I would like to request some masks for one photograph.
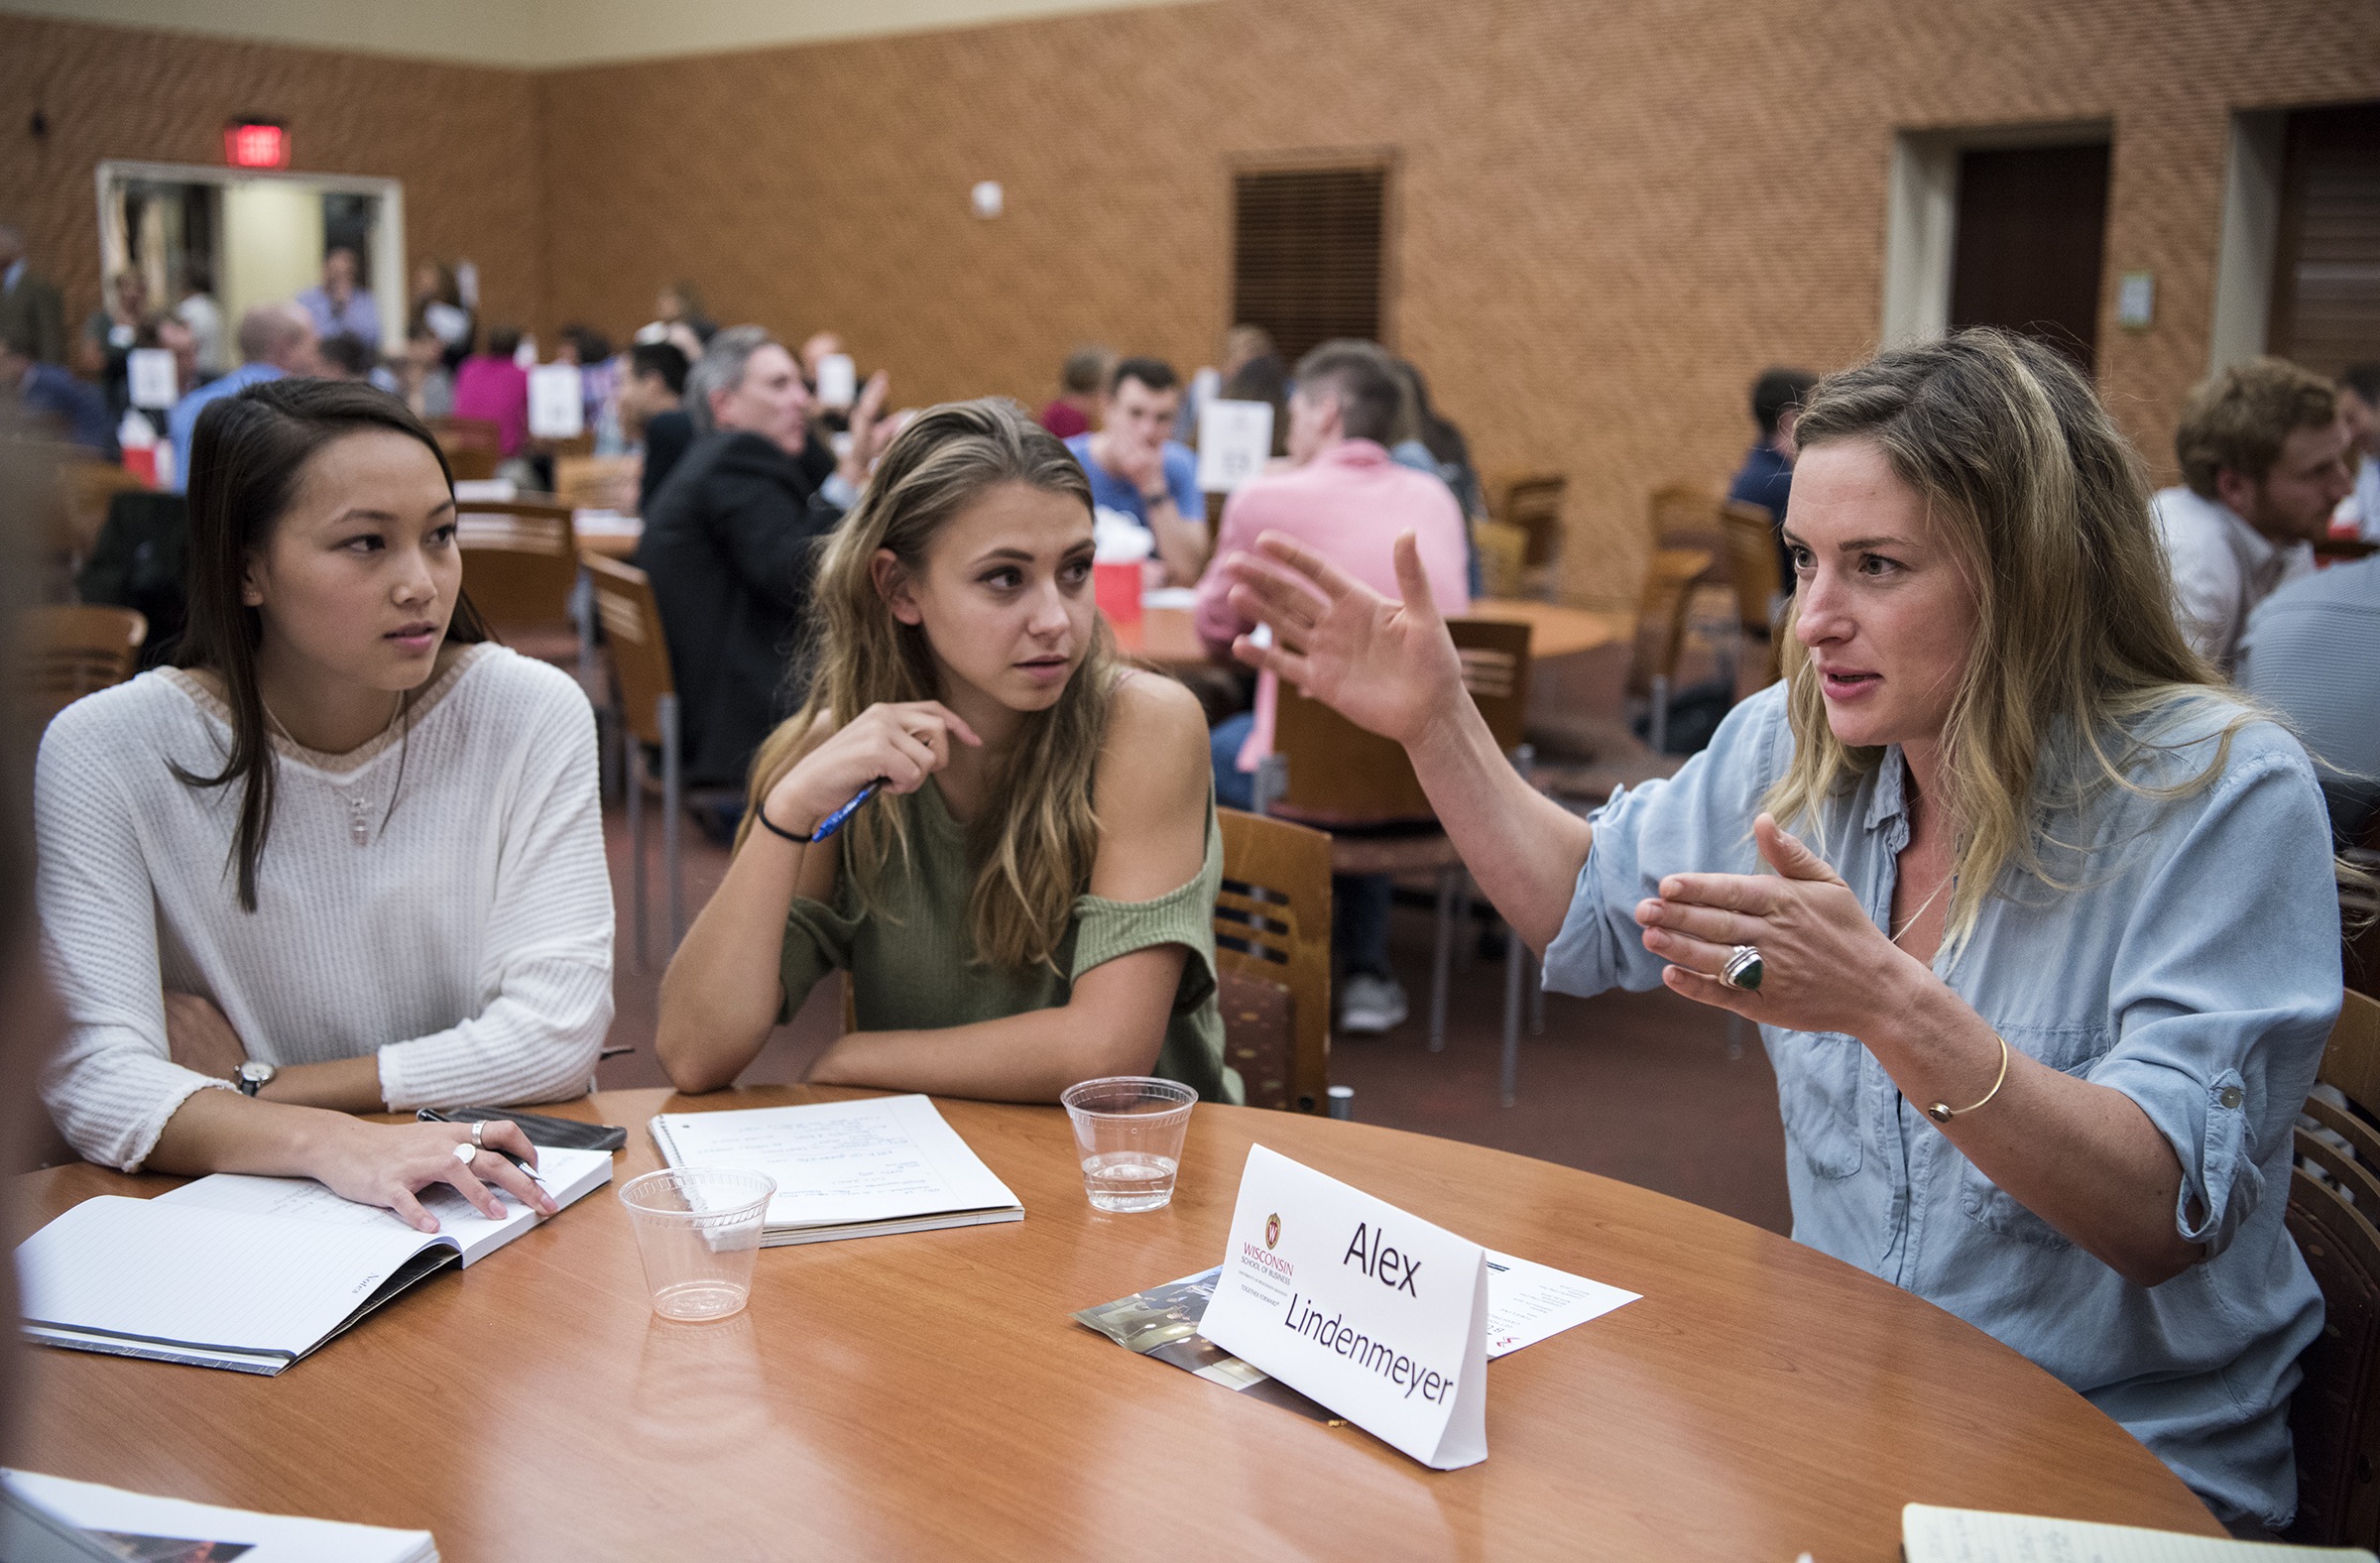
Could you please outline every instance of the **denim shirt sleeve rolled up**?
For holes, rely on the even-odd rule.
[[[1897,1088],[1857,1037],[1761,1027],[1778,1083],[1796,1238],[1931,1300],[2011,1346],[2093,1401],[2157,1453],[2222,1517],[2284,1526],[2296,1506],[2287,1412],[2299,1353],[2320,1331],[2321,1298],[2284,1225],[2295,1122],[2342,998],[2327,816],[2309,761],[2297,742],[2272,724],[2253,720],[2222,739],[2237,707],[2204,699],[2172,709],[2125,763],[2129,786],[2052,784],[2087,772],[2051,744],[2031,813],[2052,883],[2012,867],[1995,885],[1964,949],[1937,960],[1935,973],[2019,1052],[2128,1097],[2173,1150],[2183,1174],[2172,1220],[2207,1258],[2154,1289],[2131,1284],[1983,1176]],[[1644,950],[1631,910],[1669,872],[1760,872],[1750,822],[1794,752],[1781,685],[1739,705],[1677,778],[1618,794],[1594,816],[1595,839],[1561,931],[1545,953],[1546,986],[1570,994],[1656,986],[1664,963]],[[1900,753],[1888,748],[1874,768],[1793,829],[1828,858],[1882,929],[1910,826]],[[2161,796],[2214,766],[2208,784]]]

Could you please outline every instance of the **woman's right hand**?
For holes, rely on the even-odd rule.
[[[424,1234],[437,1232],[437,1222],[416,1196],[433,1184],[449,1184],[488,1219],[502,1220],[506,1210],[490,1185],[500,1187],[540,1215],[552,1215],[559,1207],[543,1189],[502,1151],[536,1164],[536,1150],[514,1122],[493,1118],[485,1123],[482,1146],[467,1165],[455,1155],[457,1146],[471,1144],[471,1125],[438,1123],[384,1125],[348,1120],[339,1122],[310,1170],[316,1179],[347,1200],[387,1208]]]
[[[982,740],[963,719],[938,701],[873,704],[804,756],[770,791],[764,803],[768,819],[780,829],[807,836],[823,819],[880,777],[891,793],[910,793],[949,762],[952,738],[980,748]]]
[[[1245,634],[1234,643],[1235,656],[1250,665],[1274,672],[1372,733],[1410,746],[1436,717],[1460,712],[1464,691],[1460,658],[1439,613],[1411,532],[1400,534],[1392,547],[1402,600],[1394,603],[1345,573],[1326,558],[1281,534],[1268,532],[1258,538],[1256,553],[1234,553],[1221,564],[1234,581],[1229,601],[1242,618],[1273,627],[1273,645],[1261,648]]]

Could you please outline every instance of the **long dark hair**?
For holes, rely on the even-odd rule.
[[[196,788],[241,783],[241,810],[233,847],[240,905],[257,910],[256,868],[271,828],[276,778],[255,662],[263,632],[260,611],[242,602],[242,587],[251,556],[263,548],[292,502],[306,464],[325,445],[346,434],[382,429],[415,438],[435,457],[451,492],[452,472],[433,435],[399,400],[364,383],[292,378],[263,383],[205,407],[194,425],[188,476],[187,624],[171,660],[176,666],[205,668],[219,676],[232,717],[232,749],[221,772],[210,777],[171,764],[176,779]],[[448,644],[469,644],[489,640],[488,630],[466,595],[459,592],[446,634]]]

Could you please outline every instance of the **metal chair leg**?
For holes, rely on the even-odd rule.
[[[1506,928],[1505,981],[1499,1081],[1500,1103],[1506,1109],[1514,1105],[1516,1097],[1518,1038],[1523,997],[1522,992],[1524,970],[1528,961],[1525,945],[1514,930]]]
[[[683,897],[680,837],[683,821],[681,762],[678,732],[679,709],[675,695],[662,695],[657,702],[660,734],[662,742],[664,870],[667,878],[670,952],[673,956],[683,933]]]
[[[1468,973],[1477,963],[1481,931],[1474,909],[1473,885],[1466,871],[1457,870],[1458,879],[1455,893],[1454,919],[1458,932],[1454,953],[1455,969]]]
[[[1430,1005],[1428,1050],[1434,1053],[1443,1052],[1445,1044],[1452,948],[1455,934],[1454,905],[1461,869],[1448,868],[1440,873]]]
[[[1543,1036],[1546,1029],[1546,993],[1540,961],[1523,943],[1522,951],[1527,963],[1526,971],[1529,1007],[1529,1031],[1532,1036]]]
[[[636,960],[641,970],[648,964],[647,935],[648,909],[644,807],[646,761],[642,746],[626,735],[624,730],[624,746],[628,751],[623,762],[623,773],[626,783],[631,857],[633,939]]]

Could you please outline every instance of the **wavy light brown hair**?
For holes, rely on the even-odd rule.
[[[804,706],[773,733],[755,757],[741,844],[764,797],[828,732],[833,721],[876,704],[945,698],[941,672],[923,628],[898,622],[875,583],[871,564],[881,549],[891,551],[902,570],[916,574],[945,526],[994,486],[1019,483],[1093,507],[1088,478],[1065,446],[1012,401],[988,399],[934,407],[910,422],[891,444],[861,501],[830,537],[814,588],[809,691]],[[1053,962],[1090,876],[1099,838],[1091,784],[1109,721],[1119,657],[1105,619],[1095,619],[1090,647],[1053,707],[1026,715],[991,788],[992,803],[969,825],[969,860],[976,870],[969,917],[977,960],[1013,969]],[[864,909],[881,912],[880,887],[896,850],[908,864],[909,799],[890,799],[898,806],[863,808],[844,826],[842,865]]]
[[[2088,845],[2052,842],[2034,823],[2039,807],[2073,805],[2109,785],[2160,798],[2190,796],[2221,774],[2233,735],[2261,713],[2223,687],[2183,637],[2170,608],[2169,577],[2142,463],[2082,375],[2063,355],[2027,338],[1979,327],[1937,342],[1893,351],[1821,381],[1804,403],[1795,434],[1802,450],[1848,439],[1870,441],[1918,496],[1977,598],[1974,643],[1946,719],[1936,793],[1957,826],[1945,952],[1959,950],[2010,865],[2057,889],[2073,889],[2045,864],[2045,850]],[[1802,820],[1823,836],[1821,804],[1881,763],[1881,748],[1849,748],[1833,736],[1812,659],[1788,622],[1783,656],[1795,756],[1762,804],[1782,821]],[[2205,769],[2173,786],[2146,786],[2131,776],[2169,733],[2180,746],[2208,731],[2208,717],[2220,736]]]

